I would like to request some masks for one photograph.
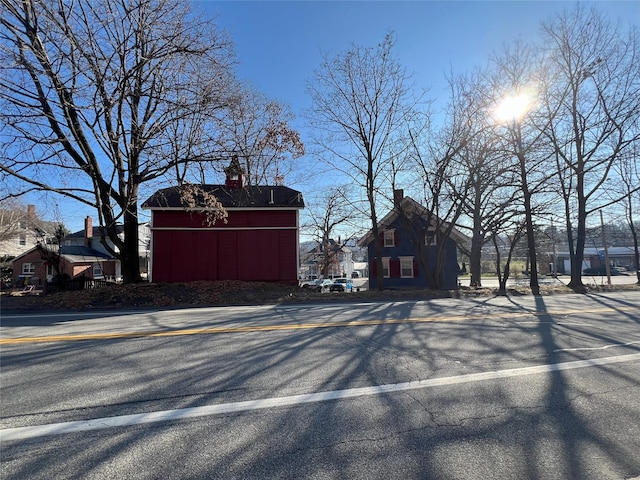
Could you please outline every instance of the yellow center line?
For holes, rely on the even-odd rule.
[[[507,318],[538,317],[548,315],[568,315],[588,313],[608,313],[618,311],[634,310],[637,308],[629,307],[612,308],[604,307],[603,308],[584,310],[568,310],[553,312],[516,312],[493,314],[444,316],[389,319],[355,320],[316,323],[242,326],[216,327],[154,331],[117,332],[42,336],[34,337],[6,338],[0,340],[0,345],[10,345],[28,343],[63,342],[93,340],[105,340],[150,337],[164,337],[207,334],[238,333],[327,328],[368,326],[402,324],[448,322],[471,320]]]

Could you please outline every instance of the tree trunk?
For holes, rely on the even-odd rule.
[[[567,286],[577,292],[581,292],[585,291],[585,287],[582,281],[582,268],[584,260],[584,249],[586,242],[586,200],[584,194],[584,180],[583,175],[579,174],[576,188],[578,199],[578,213],[577,224],[576,243],[574,255],[571,264],[571,280]]]
[[[638,239],[635,230],[633,231],[634,251],[635,264],[636,270],[637,284],[640,285],[640,254],[638,248]]]
[[[507,296],[506,289],[506,285],[508,269],[508,266],[505,267],[505,273],[504,278],[501,271],[501,257],[497,243],[497,242],[494,238],[494,243],[496,254],[496,273],[498,277],[499,282],[499,286],[497,294],[499,296]]]
[[[370,209],[369,213],[372,226],[372,231],[374,238],[374,246],[376,265],[376,288],[378,291],[382,291],[384,287],[383,283],[384,279],[382,264],[382,244],[378,227],[377,214],[376,210],[375,197],[376,190],[375,187],[374,164],[374,159],[370,152],[368,152],[367,159],[367,168],[366,185],[367,197]]]
[[[481,252],[484,241],[479,230],[474,229],[471,245],[469,264],[470,278],[470,286],[479,287],[481,286]]]
[[[382,291],[384,287],[383,283],[384,279],[384,275],[382,263],[382,247],[380,239],[379,231],[376,225],[372,230],[374,237],[374,247],[376,267],[376,288],[378,291]]]
[[[633,240],[634,248],[634,261],[636,270],[637,284],[640,285],[640,253],[638,249],[638,237],[634,222],[633,220],[632,199],[631,195],[629,195],[628,200],[628,219],[629,225]]]
[[[133,204],[126,209],[124,215],[124,235],[125,239],[121,255],[121,264],[123,280],[124,284],[133,283],[138,283],[142,281],[140,273],[139,256],[139,241],[138,224],[137,205]]]
[[[529,263],[530,281],[530,287],[533,295],[539,295],[540,291],[538,282],[537,261],[532,208],[531,203],[531,193],[528,187],[525,155],[519,152],[518,157],[520,164],[525,214],[527,242]]]

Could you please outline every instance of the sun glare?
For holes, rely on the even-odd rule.
[[[510,96],[504,98],[494,111],[494,118],[500,122],[519,121],[532,109],[534,102],[533,96],[528,93],[518,93],[520,94]]]

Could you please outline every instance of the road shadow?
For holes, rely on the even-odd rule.
[[[22,461],[11,478],[108,478],[110,472],[124,478],[418,478],[423,479],[478,478],[538,478],[595,479],[597,474],[585,467],[585,455],[597,455],[613,474],[640,472],[640,460],[597,431],[581,403],[594,393],[565,371],[554,369],[543,375],[540,392],[532,393],[526,380],[497,380],[379,395],[365,400],[332,401],[235,414],[97,431],[89,434],[36,439],[3,447],[6,462]],[[335,306],[326,321],[401,320],[423,315],[429,321],[348,326],[153,339],[144,338],[42,345],[33,349],[11,349],[3,353],[3,396],[10,398],[38,391],[30,387],[34,382],[50,382],[48,397],[30,398],[18,412],[33,415],[33,423],[82,419],[89,411],[94,418],[318,392],[334,391],[543,364],[554,365],[583,357],[566,350],[558,337],[567,329],[541,297],[536,297],[533,305],[512,299],[500,312],[519,314],[518,320],[495,321],[496,306],[487,300],[456,303],[455,313],[447,303],[432,302],[429,319],[419,302],[376,303],[351,311]],[[309,306],[297,317],[294,308],[283,306],[261,313],[255,320],[258,324],[276,314],[292,326],[314,318],[323,306]],[[570,333],[600,340],[613,340],[576,325]],[[623,378],[623,373],[607,367],[598,367],[603,373]],[[621,421],[633,421],[632,412],[619,411]],[[474,315],[473,320],[447,320],[454,315]],[[91,371],[92,387],[83,384],[83,374]],[[120,463],[114,471],[113,461],[125,457],[136,461]]]

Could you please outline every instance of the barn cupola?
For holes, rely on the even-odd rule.
[[[225,186],[230,189],[239,189],[244,188],[244,170],[239,162],[238,157],[234,155],[229,165],[225,170],[226,177]]]

